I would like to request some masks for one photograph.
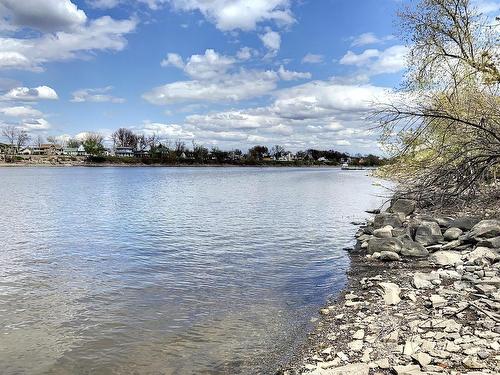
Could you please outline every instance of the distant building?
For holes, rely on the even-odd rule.
[[[80,147],[74,148],[65,148],[63,149],[63,153],[64,155],[73,156],[87,156],[87,154],[83,145],[78,146]]]
[[[134,148],[130,147],[116,147],[115,150],[115,156],[118,157],[134,157]]]
[[[317,159],[319,160],[317,161],[322,162],[329,162],[329,161],[328,159],[324,157],[321,157]]]
[[[285,154],[275,159],[278,161],[285,162],[289,162],[295,160],[295,156],[290,152],[286,152]]]
[[[33,147],[33,152],[32,150],[33,155],[46,155],[50,156],[57,155],[61,155],[63,154],[63,150],[62,146],[55,144],[41,144],[41,145]]]

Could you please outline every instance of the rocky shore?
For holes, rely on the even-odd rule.
[[[393,374],[402,375],[425,374],[466,374],[471,375],[500,374],[500,231],[500,221],[494,218],[466,216],[446,217],[416,212],[416,202],[405,199],[394,200],[387,211],[375,214],[374,218],[363,225],[356,234],[357,244],[351,251],[352,264],[347,289],[338,299],[320,311],[321,317],[302,356],[280,374],[343,375]]]

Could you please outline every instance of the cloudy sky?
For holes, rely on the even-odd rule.
[[[391,89],[398,87],[406,64],[406,49],[396,33],[394,14],[402,2],[393,0],[0,0],[0,125],[16,125],[26,128],[34,135],[76,135],[85,131],[99,131],[108,136],[117,127],[128,127],[144,133],[156,132],[165,138],[218,146],[224,149],[262,144],[280,144],[292,150],[312,147],[337,149],[350,152],[377,152],[376,136],[368,131],[371,125],[365,116],[373,103],[386,100]],[[498,12],[500,0],[484,0],[480,3],[483,11]]]

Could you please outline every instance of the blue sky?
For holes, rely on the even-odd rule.
[[[87,131],[98,131],[107,136],[117,127],[129,127],[141,133],[156,133],[165,139],[191,141],[225,149],[236,147],[245,149],[254,144],[280,144],[291,150],[310,148],[333,148],[350,152],[379,152],[375,136],[368,129],[372,124],[365,118],[373,102],[386,100],[392,88],[398,88],[406,63],[406,48],[397,36],[395,13],[402,3],[395,0],[52,0],[0,0],[0,91],[0,120],[2,125],[14,125],[25,128],[35,137],[53,135],[63,138],[78,136]],[[499,1],[484,0],[480,5],[487,11],[498,11]]]

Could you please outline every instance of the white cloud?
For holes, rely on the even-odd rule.
[[[17,87],[10,90],[4,94],[0,98],[3,100],[28,101],[49,100],[57,100],[58,96],[54,89],[47,86],[40,86],[35,88],[21,87]]]
[[[167,67],[172,66],[180,69],[184,69],[184,62],[182,58],[179,54],[173,53],[168,53],[166,58],[165,59],[161,61],[160,65],[163,67]]]
[[[41,70],[40,67],[47,62],[91,57],[95,51],[118,51],[123,49],[127,42],[124,35],[133,31],[137,25],[135,19],[121,20],[115,20],[108,16],[104,16],[77,27],[70,31],[62,31],[46,34],[32,38],[20,38],[8,37],[0,38],[0,67],[2,62],[9,67],[15,68],[10,62],[15,59],[22,63],[16,68],[21,69]]]
[[[105,102],[116,103],[124,103],[125,99],[113,96],[107,93],[113,89],[113,87],[109,86],[108,87],[91,89],[81,89],[73,92],[73,98],[70,100],[73,102],[90,102],[101,103]]]
[[[115,7],[119,5],[121,2],[120,0],[88,0],[86,1],[91,7],[99,9],[110,9]]]
[[[276,73],[271,71],[263,71],[265,72],[243,70],[237,73],[224,75],[218,79],[209,81],[196,80],[186,81],[180,81],[157,87],[144,94],[143,98],[154,104],[161,105],[165,105],[178,102],[197,102],[201,101],[210,102],[234,102],[256,97],[266,94],[275,88],[278,77]]]
[[[281,79],[285,81],[289,81],[303,79],[310,79],[311,77],[311,73],[307,72],[298,72],[286,70],[283,65],[281,65],[278,71],[278,73]]]
[[[12,117],[27,118],[33,118],[40,117],[44,114],[38,110],[29,106],[12,106],[14,107],[10,107],[0,108],[0,113],[1,113],[6,116]]]
[[[307,56],[306,54],[302,60],[302,63],[315,64],[322,63],[324,58],[323,55],[318,54],[314,54],[308,53]]]
[[[381,37],[376,36],[373,32],[366,32],[368,33],[364,33],[352,38],[353,40],[351,44],[352,47],[383,43],[394,39],[394,35],[389,35]]]
[[[44,32],[49,31],[70,30],[84,24],[87,19],[85,12],[77,8],[77,6],[69,0],[21,0],[0,0],[0,4],[4,7],[6,14],[2,14],[2,18],[8,18],[12,24],[16,26],[33,28]]]
[[[407,47],[400,45],[395,45],[384,50],[372,49],[368,49],[359,54],[349,51],[339,60],[340,64],[347,65],[352,65],[358,67],[363,67],[367,68],[367,74],[373,75],[387,73],[395,73],[404,69],[407,65],[407,60],[406,60],[408,51]]]
[[[500,11],[500,2],[495,0],[477,0],[473,1],[473,3],[476,7],[480,13],[486,14],[498,12]]]
[[[255,49],[247,47],[243,47],[237,52],[236,57],[240,60],[245,61],[250,59],[258,55],[258,53]]]
[[[208,0],[170,0],[170,2],[176,9],[188,11],[192,11],[196,10],[200,12],[211,22],[215,24],[217,28],[223,31],[227,31],[239,29],[247,31],[254,30],[259,23],[269,21],[273,21],[279,24],[290,24],[295,21],[291,12],[291,0],[285,0]],[[166,1],[160,0],[145,0],[153,8]]]
[[[24,120],[20,123],[20,127],[21,127],[28,131],[41,131],[50,129],[52,126],[48,121],[42,118],[37,118],[39,119],[32,119]]]
[[[267,30],[265,34],[260,35],[260,39],[261,39],[265,47],[271,51],[275,52],[279,50],[281,45],[281,38],[280,34],[276,32],[271,30]]]
[[[33,66],[31,61],[25,56],[18,52],[11,52],[8,51],[4,52],[0,52],[0,69],[19,69],[32,70],[36,71],[37,69]]]

